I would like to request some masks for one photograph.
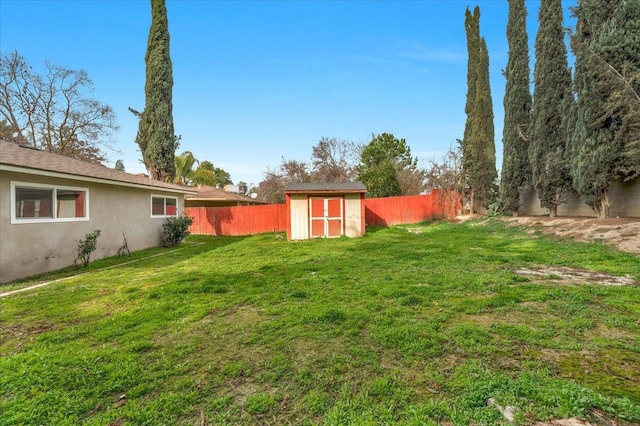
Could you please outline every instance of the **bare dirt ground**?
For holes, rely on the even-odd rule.
[[[517,275],[529,278],[533,282],[545,282],[559,284],[598,284],[608,286],[617,286],[632,285],[637,282],[631,275],[620,276],[584,269],[569,267],[555,267],[546,265],[535,269],[529,268],[519,268],[514,271]]]
[[[613,218],[601,219],[582,217],[561,217],[551,218],[543,216],[522,216],[520,217],[504,217],[500,219],[511,225],[527,227],[529,235],[533,235],[539,232],[567,237],[579,241],[592,241],[602,242],[616,246],[618,250],[635,254],[640,254],[640,218]],[[481,218],[486,216],[475,214],[459,216],[453,219],[453,223],[460,223],[468,220]]]
[[[614,245],[622,251],[636,254],[640,254],[640,218],[612,218],[602,219],[578,217],[558,217],[554,218],[534,216],[536,217],[524,216],[526,217],[504,218],[502,219],[509,224],[529,227],[529,234],[534,234],[538,231],[548,234],[553,234],[581,241],[596,241]]]

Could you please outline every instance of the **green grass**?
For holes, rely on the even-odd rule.
[[[177,251],[101,271],[131,258],[112,258],[92,262],[89,273],[73,277],[74,270],[61,271],[48,277],[72,276],[45,287],[0,299],[0,425],[202,424],[297,424],[366,425],[491,424],[505,422],[496,408],[487,406],[488,398],[517,408],[516,424],[530,424],[538,420],[588,415],[594,409],[620,421],[640,424],[640,287],[566,284],[524,278],[512,272],[520,267],[569,266],[640,278],[640,258],[603,245],[579,243],[545,236],[529,237],[522,230],[494,221],[459,224],[438,223],[388,228],[369,229],[365,238],[288,242],[273,234],[245,238],[193,236]],[[155,249],[134,254],[136,259],[164,251]],[[1,288],[0,292],[33,283],[29,281]]]

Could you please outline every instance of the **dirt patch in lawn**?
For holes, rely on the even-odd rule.
[[[545,422],[536,422],[534,426],[631,426],[632,423],[616,420],[602,411],[592,408],[589,411],[584,419],[575,417],[567,419],[558,419]]]
[[[538,269],[520,268],[513,271],[518,275],[529,278],[533,281],[540,281],[569,284],[596,284],[617,286],[630,285],[635,284],[636,280],[631,276],[618,276],[590,270],[575,268],[565,267],[543,266]]]
[[[559,217],[554,218],[535,216],[525,216],[512,218],[502,218],[506,223],[517,226],[525,226],[529,228],[529,233],[534,235],[537,231],[547,234],[551,234],[571,238],[578,241],[596,241],[614,245],[622,251],[636,254],[640,254],[640,218],[612,218],[602,219],[578,217]]]

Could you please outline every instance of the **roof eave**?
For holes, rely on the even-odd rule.
[[[342,194],[347,193],[366,193],[366,189],[362,190],[354,189],[339,190],[341,189],[313,189],[309,190],[301,189],[294,189],[292,190],[284,190],[284,193],[294,193],[315,194],[338,193]]]
[[[103,178],[98,178],[75,174],[50,171],[19,166],[14,166],[6,164],[0,164],[0,171],[5,171],[51,177],[76,180],[86,182],[107,184],[110,185],[145,189],[175,193],[190,194],[196,194],[195,191],[183,189],[162,187],[162,186],[140,184]]]
[[[200,198],[188,196],[184,199],[191,201],[224,201],[226,202],[233,201],[233,202],[238,201],[233,199],[217,198],[206,197],[204,198]]]
[[[196,197],[188,196],[184,198],[189,201],[216,201],[237,202],[246,203],[267,204],[265,203],[260,201],[243,199],[227,198],[223,198],[201,197]]]

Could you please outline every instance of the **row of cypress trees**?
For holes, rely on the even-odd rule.
[[[582,0],[574,15],[578,18],[576,31],[571,38],[571,45],[576,58],[574,89],[578,96],[572,111],[573,125],[573,134],[569,144],[572,178],[574,187],[587,203],[602,217],[608,217],[610,200],[608,194],[610,183],[617,179],[632,179],[640,174],[640,1],[636,0]]]
[[[562,204],[573,189],[601,217],[609,217],[609,187],[617,180],[630,180],[640,175],[640,2],[636,0],[580,0],[573,11],[577,19],[576,27],[569,38],[575,59],[574,78],[568,65],[564,34],[561,0],[542,0],[538,17],[539,27],[535,42],[534,91],[532,100],[530,93],[528,43],[526,28],[525,0],[509,0],[509,19],[507,29],[509,57],[505,73],[507,81],[504,101],[505,113],[503,136],[504,153],[499,198],[504,212],[518,213],[521,190],[531,183],[535,187],[542,207],[548,208],[552,217],[556,215],[558,205]]]

